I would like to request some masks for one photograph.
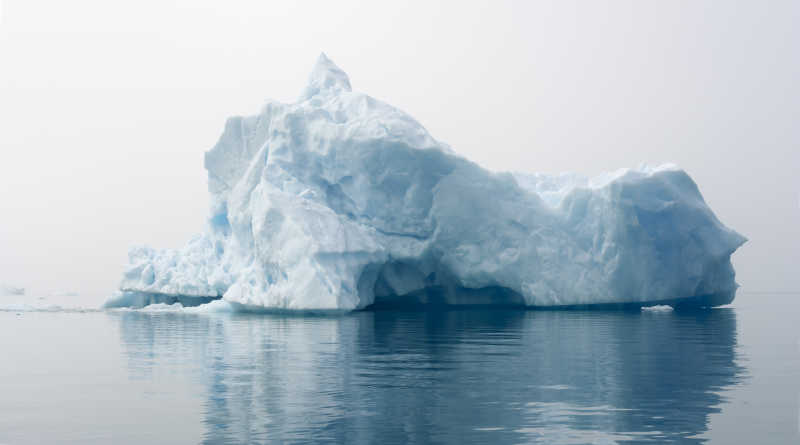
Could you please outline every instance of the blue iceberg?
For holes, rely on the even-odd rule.
[[[119,291],[106,303],[106,307],[139,306],[156,303],[196,305],[219,299],[242,309],[295,310],[353,310],[375,305],[412,304],[494,304],[534,306],[631,305],[717,306],[732,302],[737,286],[730,256],[746,239],[720,222],[705,203],[694,181],[683,171],[672,165],[621,170],[591,178],[573,174],[493,173],[464,158],[433,137],[411,116],[363,93],[353,92],[347,75],[323,54],[319,57],[302,96],[292,104],[269,102],[256,116],[230,118],[218,143],[204,156],[212,205],[205,230],[180,250],[133,247]]]

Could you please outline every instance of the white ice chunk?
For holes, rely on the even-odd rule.
[[[640,309],[644,312],[669,312],[673,311],[673,307],[668,305],[653,305],[655,306],[643,307]]]
[[[19,287],[4,283],[0,283],[0,296],[19,296],[25,294],[25,288]]]

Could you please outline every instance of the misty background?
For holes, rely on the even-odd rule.
[[[758,293],[800,291],[800,119],[800,1],[433,2],[277,2],[167,1],[141,2],[0,0],[0,281],[28,288],[31,295],[74,290],[86,304],[98,304],[117,287],[131,244],[178,248],[203,227],[208,207],[203,153],[214,145],[228,116],[255,114],[267,98],[290,103],[298,97],[321,50],[348,74],[354,88],[405,110],[460,154],[493,170],[596,173],[647,163],[675,162],[693,177],[711,208],[725,224],[750,238],[733,256],[742,299],[758,299]]]

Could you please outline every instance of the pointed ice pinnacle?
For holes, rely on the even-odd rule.
[[[333,92],[344,91],[352,91],[349,79],[346,73],[333,63],[324,53],[320,53],[315,65],[310,75],[309,80],[304,92],[301,96],[300,100],[306,100],[320,93],[327,91]]]

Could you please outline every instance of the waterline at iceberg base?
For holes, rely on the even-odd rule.
[[[299,99],[290,105],[271,101],[255,116],[230,118],[218,143],[204,156],[212,204],[207,229],[179,250],[133,247],[118,293],[106,302],[106,307],[140,307],[155,303],[198,305],[220,299],[236,308],[254,310],[347,310],[403,304],[463,304],[539,306],[630,305],[718,306],[732,302],[737,287],[730,256],[746,239],[722,224],[706,204],[694,182],[685,172],[671,165],[622,170],[592,178],[566,174],[493,173],[462,157],[430,135],[421,124],[402,111],[362,93],[353,92],[346,74],[321,54]]]

